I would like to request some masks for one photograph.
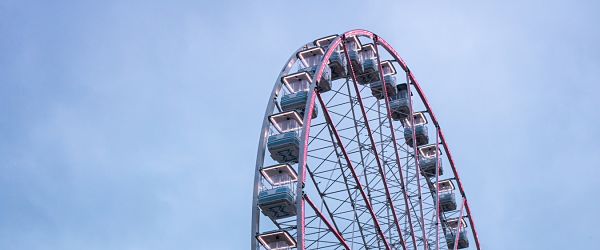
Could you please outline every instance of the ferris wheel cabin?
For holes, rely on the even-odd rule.
[[[469,242],[467,236],[467,232],[465,231],[460,231],[460,233],[458,233],[458,249],[463,249],[468,247],[469,246]],[[446,235],[446,241],[449,249],[454,249],[456,237],[456,232],[451,232],[447,234]]]
[[[317,89],[322,93],[331,90],[331,71],[328,65],[325,66],[321,79],[314,79],[314,77],[319,66],[319,63],[324,55],[324,51],[323,48],[318,47],[314,47],[298,52],[297,54],[298,60],[299,58],[304,68],[300,70],[309,73],[311,77],[317,82]]]
[[[444,180],[436,184],[439,188],[439,200],[440,208],[442,212],[447,212],[456,210],[457,206],[457,204],[454,192],[455,187],[454,187],[453,183],[449,180]]]
[[[441,151],[438,146],[431,144],[433,145],[427,145],[419,147],[419,163],[421,174],[425,177],[436,177],[436,163],[439,170],[439,175],[443,175],[442,161],[440,155],[441,155]],[[437,154],[435,153],[437,149]]]
[[[258,205],[262,212],[262,213],[273,220],[285,218],[296,215],[295,198],[294,184],[297,180],[297,175],[293,168],[288,164],[278,164],[261,169],[261,174],[268,182],[268,186],[263,186],[263,190],[259,193],[258,200]]]
[[[399,121],[405,119],[409,116],[410,110],[409,96],[408,91],[408,87],[406,83],[401,83],[396,86],[397,94],[391,98],[390,103],[390,108],[392,113],[391,115],[393,120]]]
[[[417,111],[414,115],[414,125],[412,125],[410,119],[406,118],[404,121],[405,126],[404,133],[405,141],[409,146],[413,147],[413,128],[414,128],[417,146],[421,146],[427,144],[429,141],[427,124],[427,120],[423,113]]]
[[[447,244],[449,249],[453,249],[454,247],[457,232],[461,231],[458,235],[458,249],[468,248],[469,244],[469,241],[467,237],[467,232],[464,230],[467,226],[467,224],[464,218],[451,218],[446,221],[446,225],[448,225],[450,230],[445,236]]]
[[[341,45],[337,47],[330,56],[328,65],[329,65],[331,72],[331,81],[343,78],[347,76],[346,65],[346,59],[341,49]],[[338,35],[333,35],[327,37],[321,38],[314,41],[315,46],[323,48],[324,50],[328,48],[331,43]]]
[[[286,88],[290,93],[285,94],[281,97],[280,104],[283,111],[296,111],[303,117],[305,112],[304,111],[307,100],[310,96],[309,87],[312,81],[312,77],[306,72],[298,72],[282,77],[282,81]],[[312,114],[312,118],[316,118],[318,114],[317,106],[315,106]]]
[[[289,111],[269,116],[270,124],[278,131],[269,136],[267,142],[267,147],[272,159],[280,163],[293,162],[297,162],[299,154],[299,146],[300,142],[299,135],[297,131],[301,129],[303,124],[301,116],[295,111]]]
[[[370,84],[371,91],[373,96],[380,100],[386,96],[383,92],[383,82],[385,82],[385,88],[387,91],[387,96],[391,99],[395,98],[397,94],[396,79],[395,75],[396,73],[395,69],[390,61],[382,61],[381,64],[384,75],[384,81],[378,80]],[[379,71],[376,71],[377,75],[379,75]]]
[[[363,45],[361,50],[359,51],[362,62],[362,66],[363,70],[361,74],[357,76],[359,82],[363,84],[371,83],[380,80],[377,61],[376,60],[376,53],[374,45],[370,42],[369,44]]]

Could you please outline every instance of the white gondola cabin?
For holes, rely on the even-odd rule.
[[[451,180],[444,180],[435,185],[437,186],[435,187],[439,187],[439,198],[440,210],[443,212],[447,212],[456,210],[457,206],[457,204],[454,192],[454,185]]]
[[[465,229],[467,228],[467,224],[464,217],[461,218],[451,218],[446,221],[447,228],[451,229],[449,231],[446,236],[447,244],[449,249],[453,249],[455,243],[456,237],[456,233],[460,229],[458,244],[458,249],[468,248],[469,242],[467,235],[467,231]]]
[[[436,177],[436,163],[439,170],[439,175],[443,175],[443,171],[441,157],[441,151],[438,146],[433,144],[429,145],[426,145],[419,147],[419,163],[421,174],[425,177]]]
[[[397,94],[396,79],[397,78],[393,75],[397,73],[396,72],[393,65],[390,61],[383,61],[381,64],[384,75],[384,81],[378,80],[370,84],[371,91],[373,96],[378,99],[382,99],[385,97],[385,93],[383,91],[383,82],[385,82],[385,87],[387,91],[387,95],[390,100],[396,99]],[[374,72],[379,75],[379,71]]]
[[[265,167],[261,169],[261,174],[268,183],[268,185],[262,185],[258,198],[258,204],[263,214],[274,220],[285,218],[296,215],[295,196],[295,183],[298,177],[295,170],[288,164],[279,164],[271,166]]]
[[[282,77],[282,81],[284,85],[289,92],[283,95],[280,100],[280,104],[283,111],[297,111],[303,118],[305,111],[305,106],[309,97],[310,97],[309,87],[312,81],[312,78],[310,74],[306,72],[298,72]],[[317,106],[315,106],[313,111],[312,118],[316,118],[318,114]]]
[[[268,137],[267,147],[272,159],[280,163],[293,162],[297,162],[299,154],[299,148],[300,140],[298,131],[302,128],[303,122],[301,116],[295,111],[290,111],[286,112],[270,115],[269,120],[276,131]]]
[[[397,85],[396,84],[397,94],[391,98],[390,104],[390,108],[392,113],[392,119],[398,121],[405,119],[409,116],[410,110],[410,105],[408,91],[408,87],[406,83],[402,83]]]
[[[427,144],[429,141],[427,124],[427,120],[424,114],[420,112],[416,112],[414,115],[414,126],[411,122],[410,119],[406,118],[403,123],[405,128],[404,131],[404,135],[406,143],[413,148],[413,128],[414,128],[417,146],[421,146]]]
[[[380,80],[377,61],[375,48],[373,44],[369,43],[370,44],[363,45],[360,51],[360,55],[362,60],[362,64],[363,70],[361,75],[357,76],[359,83],[364,84],[375,82]]]

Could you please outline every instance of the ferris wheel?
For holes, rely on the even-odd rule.
[[[304,45],[290,57],[277,78],[269,99],[259,139],[252,205],[251,249],[480,249],[480,245],[469,205],[447,142],[431,107],[413,74],[399,55],[384,39],[367,30],[353,30],[343,34],[324,37]]]

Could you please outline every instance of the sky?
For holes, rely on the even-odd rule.
[[[190,1],[42,1],[0,0],[0,249],[124,249],[248,249],[254,168],[259,133],[270,91],[283,64],[300,45],[321,37],[357,28],[369,29],[387,40],[410,65],[441,123],[461,176],[484,249],[597,249],[600,203],[596,189],[600,184],[600,97],[600,28],[599,1],[536,0],[522,1]]]

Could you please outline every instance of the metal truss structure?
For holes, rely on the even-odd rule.
[[[453,158],[438,121],[421,87],[405,62],[385,40],[370,31],[353,30],[342,34],[318,39],[301,47],[291,56],[278,76],[269,99],[258,146],[252,208],[251,249],[481,249],[470,207]],[[301,105],[291,109],[287,101],[304,93]],[[277,144],[291,133],[295,136],[293,144]],[[292,86],[297,79],[297,84],[306,83],[306,90]],[[291,121],[295,126],[289,127]]]

